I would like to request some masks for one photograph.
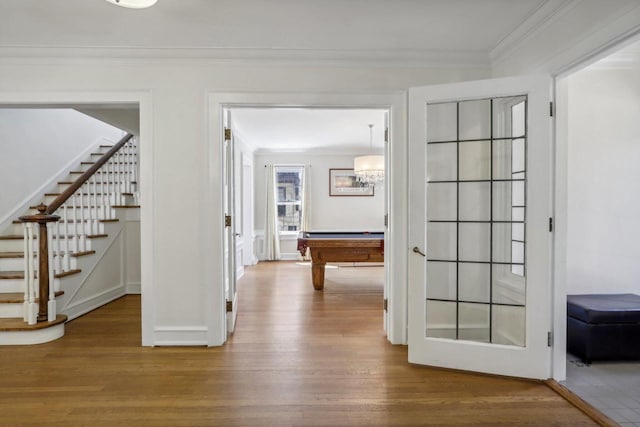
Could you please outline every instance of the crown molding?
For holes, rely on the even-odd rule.
[[[146,61],[182,60],[234,62],[239,61],[285,63],[358,66],[359,65],[399,68],[415,67],[434,68],[490,68],[490,57],[485,51],[471,50],[448,51],[444,50],[343,50],[255,48],[203,48],[181,47],[144,48],[130,47],[26,46],[0,46],[0,61],[35,61],[39,60],[56,61],[87,61],[131,60]]]
[[[547,29],[552,23],[579,4],[581,0],[545,0],[534,10],[508,35],[501,40],[489,53],[490,58],[493,65],[502,62],[515,52],[519,50],[525,43]]]
[[[346,146],[340,147],[332,146],[330,147],[320,147],[298,148],[294,147],[280,148],[272,148],[258,147],[253,153],[258,156],[279,155],[300,155],[323,156],[353,156],[367,154],[371,154],[384,155],[384,149],[376,149],[372,150],[368,147],[350,147]]]
[[[636,70],[640,69],[640,51],[636,52],[632,52],[616,53],[592,64],[588,67],[591,70],[607,71],[626,70]]]

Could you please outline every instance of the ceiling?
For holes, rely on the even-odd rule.
[[[231,120],[234,131],[241,141],[256,151],[340,153],[359,153],[368,151],[371,145],[370,140],[369,124],[373,124],[373,150],[381,153],[384,145],[385,110],[365,109],[290,108],[233,108],[231,112]]]
[[[186,57],[305,59],[374,60],[386,64],[471,65],[489,68],[500,54],[516,50],[519,42],[526,39],[563,14],[572,14],[577,0],[160,0],[150,9],[125,9],[103,0],[0,0],[0,55],[10,55],[13,50],[42,49],[55,56],[58,50],[69,49],[75,55],[107,56],[108,49],[135,57],[155,56]],[[281,151],[330,150],[334,152],[363,150],[369,146],[368,123],[374,123],[374,146],[382,148],[383,111],[366,110],[238,109],[233,112],[234,128],[245,142],[257,149]],[[628,51],[620,53],[615,61],[640,63],[640,49],[629,47]],[[621,11],[636,0],[588,0]]]
[[[102,0],[1,0],[0,5],[0,47],[121,48],[171,49],[232,49],[238,51],[259,50],[272,53],[281,50],[297,52],[336,52],[356,56],[376,53],[391,56],[404,54],[417,58],[436,52],[444,54],[485,58],[488,64],[490,52],[517,29],[549,16],[556,10],[566,4],[568,0],[302,0],[160,0],[150,9],[125,9]]]

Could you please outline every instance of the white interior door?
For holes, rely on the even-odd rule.
[[[225,223],[224,226],[225,233],[224,246],[224,275],[227,318],[227,333],[232,333],[234,330],[237,310],[236,271],[235,267],[236,249],[235,239],[236,241],[235,228],[233,224],[236,219],[235,212],[234,189],[234,153],[233,136],[231,132],[231,112],[228,110],[224,110],[223,121],[225,125],[224,146],[223,154],[224,200]]]
[[[544,76],[479,81],[414,88],[409,91],[410,243],[409,282],[409,361],[414,363],[512,376],[546,379],[550,377],[551,285],[551,165],[552,117],[550,117],[551,79]]]

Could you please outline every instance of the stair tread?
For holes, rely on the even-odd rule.
[[[97,252],[94,250],[87,250],[89,251],[84,251],[73,253],[70,254],[71,257],[80,257],[94,254]]]
[[[140,205],[113,205],[112,208],[140,208]]]
[[[24,236],[20,234],[21,235],[15,234],[17,235],[8,235],[0,236],[0,240],[21,240],[25,237]]]
[[[0,303],[10,304],[23,303],[24,301],[24,292],[10,292],[8,293],[0,293]],[[65,291],[55,291],[55,297],[63,295]],[[36,297],[35,302],[40,301]]]
[[[95,205],[94,207],[88,206],[79,206],[79,205],[75,207],[78,208],[82,208],[80,207],[89,208],[95,208]],[[29,209],[36,210],[37,210],[37,206],[30,206]],[[102,208],[102,205],[100,205],[96,207],[98,208]],[[59,212],[62,210],[60,209],[59,209],[55,212]],[[71,210],[71,207],[70,208]]]
[[[60,273],[54,275],[54,278],[61,278],[76,274],[81,272],[81,270],[79,269],[73,269],[75,270],[70,270],[66,272]]]
[[[0,280],[5,279],[3,280],[14,279],[24,279],[24,271],[0,271]],[[61,278],[79,273],[81,272],[81,269],[74,269],[66,272],[54,274],[54,278]]]
[[[108,237],[108,234],[106,234],[102,233],[104,234],[99,234],[87,235],[86,237],[90,239],[97,238],[104,238]]]
[[[0,252],[0,259],[7,258],[24,258],[24,252],[20,251],[8,251],[6,252]]]
[[[58,185],[70,185],[74,183],[70,181],[64,181],[62,182],[58,182]],[[106,182],[104,183],[106,184],[120,184],[120,182],[110,181]],[[137,184],[137,181],[131,181],[132,184]]]
[[[67,319],[67,315],[57,315],[55,320],[51,322],[39,322],[34,325],[29,325],[21,318],[0,318],[0,332],[20,331],[24,331],[44,329],[64,323]]]
[[[24,279],[24,271],[0,271],[0,279]]]
[[[81,220],[75,220],[71,219],[66,221],[62,219],[57,222],[62,223],[66,223],[64,222],[73,223],[77,222],[79,223],[84,222],[88,222],[91,220],[87,219],[83,221]],[[119,219],[115,218],[113,219],[99,219],[98,222],[106,223],[111,222],[119,222]]]
[[[81,194],[85,196],[88,195],[92,195],[96,194],[101,195],[108,195],[115,194],[112,192],[108,192],[110,193],[83,193]],[[63,193],[45,193],[44,197],[51,196],[58,196],[62,194]],[[122,192],[121,195],[133,195],[133,193]]]

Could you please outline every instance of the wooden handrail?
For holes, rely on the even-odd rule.
[[[131,134],[127,134],[106,153],[101,158],[79,177],[62,193],[52,202],[47,207],[45,214],[51,215],[61,206],[97,171],[121,148],[134,136]]]

